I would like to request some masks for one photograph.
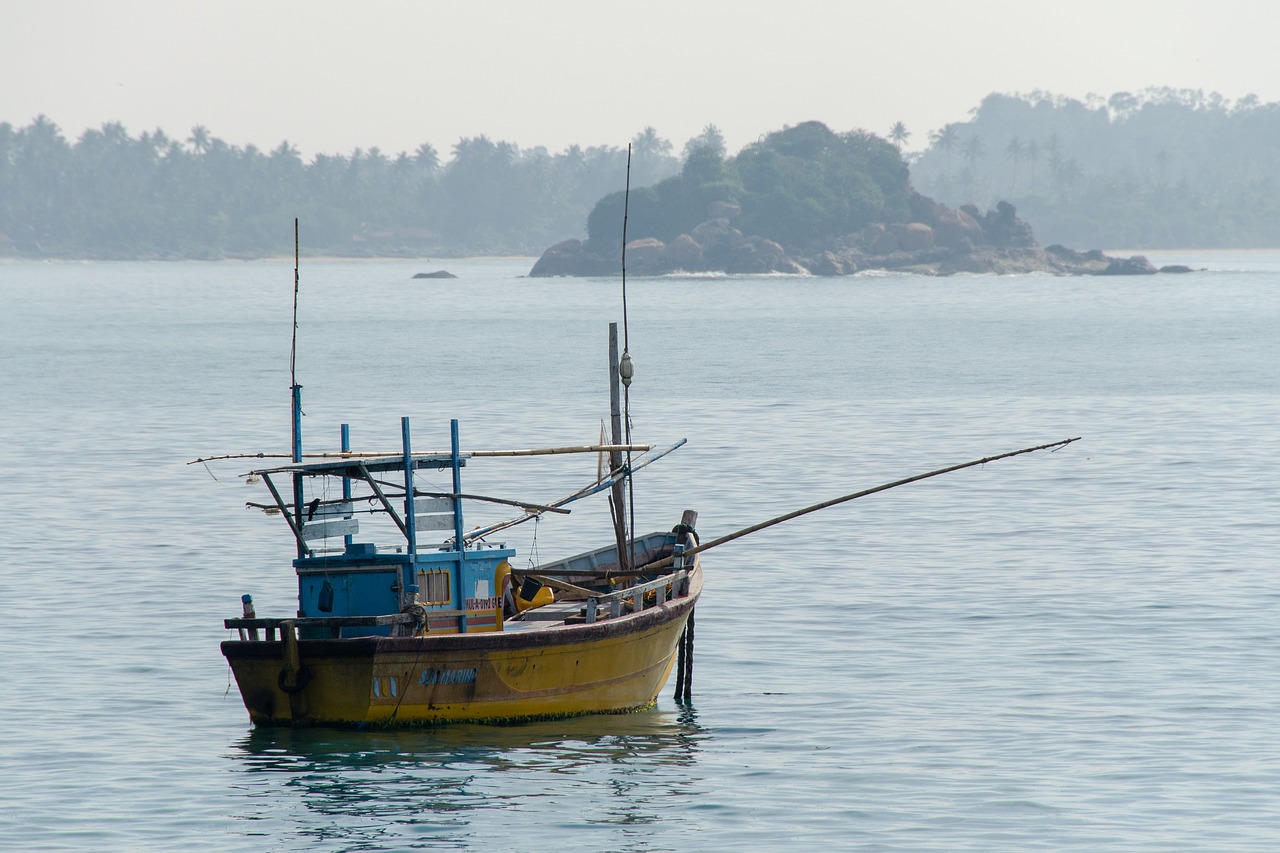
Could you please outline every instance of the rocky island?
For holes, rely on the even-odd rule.
[[[859,132],[837,135],[816,121],[775,133],[729,160],[709,152],[690,156],[681,175],[632,193],[630,217],[637,237],[626,244],[627,272],[636,275],[688,273],[849,275],[868,270],[891,270],[924,275],[1042,273],[1065,275],[1134,275],[1190,271],[1184,267],[1155,268],[1145,257],[1112,258],[1097,250],[1080,252],[1057,245],[1041,248],[1030,227],[1007,201],[984,213],[969,204],[954,210],[914,191],[897,149],[875,136]],[[588,240],[565,240],[545,250],[529,276],[598,276],[618,273],[622,246],[615,229],[622,220],[621,192],[602,198],[588,219]]]

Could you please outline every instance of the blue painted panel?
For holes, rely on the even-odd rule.
[[[451,596],[448,603],[437,605],[432,609],[488,609],[485,602],[469,602],[468,599],[491,598],[501,594],[495,588],[494,577],[499,563],[514,556],[514,549],[486,548],[464,552],[461,583],[457,583],[458,575],[458,551],[420,553],[412,562],[405,554],[371,554],[372,546],[352,545],[346,555],[297,559],[294,564],[299,576],[299,616],[307,617],[378,615],[397,613],[401,610],[399,590],[417,582],[417,572],[443,569],[449,572]],[[390,635],[390,626],[346,629],[344,636]],[[327,628],[309,634],[328,637]],[[463,601],[455,593],[460,587],[463,591]]]
[[[403,581],[397,582],[409,562],[407,556],[398,554],[382,555],[371,552],[372,546],[354,545],[346,555],[299,559],[294,562],[299,581],[299,616],[306,617],[380,615],[400,612],[399,588]],[[378,627],[345,629],[344,636],[390,635],[390,627]],[[327,629],[306,632],[319,637],[328,637]]]
[[[469,610],[490,610],[500,606],[501,590],[495,589],[495,573],[499,563],[515,554],[513,549],[486,549],[481,551],[469,551],[463,566],[461,587],[464,599],[460,607]]]

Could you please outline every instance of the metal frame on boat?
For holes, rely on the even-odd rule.
[[[696,546],[695,513],[688,511],[673,531],[632,538],[621,560],[615,545],[521,571],[510,567],[515,550],[470,539],[463,532],[460,470],[469,456],[458,449],[456,421],[452,423],[453,447],[449,454],[412,454],[407,419],[403,455],[328,459],[254,470],[270,490],[297,543],[298,617],[258,618],[249,598],[245,615],[224,621],[238,636],[221,644],[254,724],[406,724],[464,720],[491,721],[642,709],[652,705],[673,667],[682,634],[702,588],[701,568],[696,555],[686,559],[682,552]],[[391,517],[404,538],[401,544],[386,547],[357,541],[359,503]],[[342,498],[307,501],[300,486],[297,502],[285,503],[272,475],[304,480],[339,479]],[[416,469],[453,470],[455,492],[446,498],[422,497],[413,480]],[[446,541],[419,542],[431,530],[452,534]],[[371,494],[353,497],[353,484],[362,481]],[[403,476],[403,487],[395,490],[387,478]],[[341,550],[319,547],[339,537]],[[306,492],[325,495],[323,485]]]

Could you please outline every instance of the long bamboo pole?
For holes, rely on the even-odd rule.
[[[642,444],[596,444],[590,445],[544,448],[463,451],[460,455],[464,458],[512,457],[630,451],[647,452],[653,446]],[[397,457],[402,454],[392,452],[344,451],[302,453],[303,460],[311,459],[340,461],[348,459],[368,459]],[[186,463],[192,464],[235,459],[292,459],[291,453],[252,453],[230,454],[198,458]],[[415,452],[414,457],[431,456],[449,456],[449,451]]]
[[[686,550],[683,555],[688,557],[770,527],[825,508],[915,482],[964,469],[1015,456],[1047,449],[1057,449],[1079,440],[1080,436],[1068,439],[983,458],[916,475],[814,504],[750,526]],[[671,565],[675,557],[667,557],[640,567],[640,571],[651,570]]]
[[[652,455],[647,454],[631,465],[630,471],[617,470],[610,473],[606,479],[593,483],[566,497],[550,502],[548,506],[559,507],[611,488],[614,481],[621,477],[631,475],[684,445],[688,439],[682,439],[674,444]],[[497,531],[518,525],[541,516],[541,512],[531,511],[522,516],[504,521],[478,530],[469,531],[465,540],[469,542]]]

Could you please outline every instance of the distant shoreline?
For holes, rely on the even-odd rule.
[[[293,263],[294,255],[267,256],[255,258],[91,258],[52,256],[32,256],[0,255],[0,266],[23,264],[93,264],[138,263],[178,264],[193,263],[236,264],[271,263]],[[496,261],[526,262],[531,267],[539,259],[535,255],[478,255],[406,257],[401,255],[374,256],[304,255],[300,258],[304,265],[309,262],[361,264],[368,263],[402,262],[439,265],[451,262]],[[1166,249],[1160,248],[1143,248],[1103,249],[1105,253],[1126,256],[1138,254],[1177,257],[1217,253],[1240,255],[1280,253],[1280,246],[1272,247],[1224,248],[1215,247]]]
[[[18,256],[0,255],[0,264],[17,263],[66,263],[73,264],[106,263],[195,263],[243,264],[284,262],[291,263],[295,261],[294,255],[243,258],[91,258],[48,256]],[[407,257],[399,255],[375,256],[302,255],[300,262],[330,262],[353,263],[401,261],[408,263],[429,263],[434,264],[463,261],[526,261],[531,265],[537,260],[537,256],[515,255],[487,255]]]

